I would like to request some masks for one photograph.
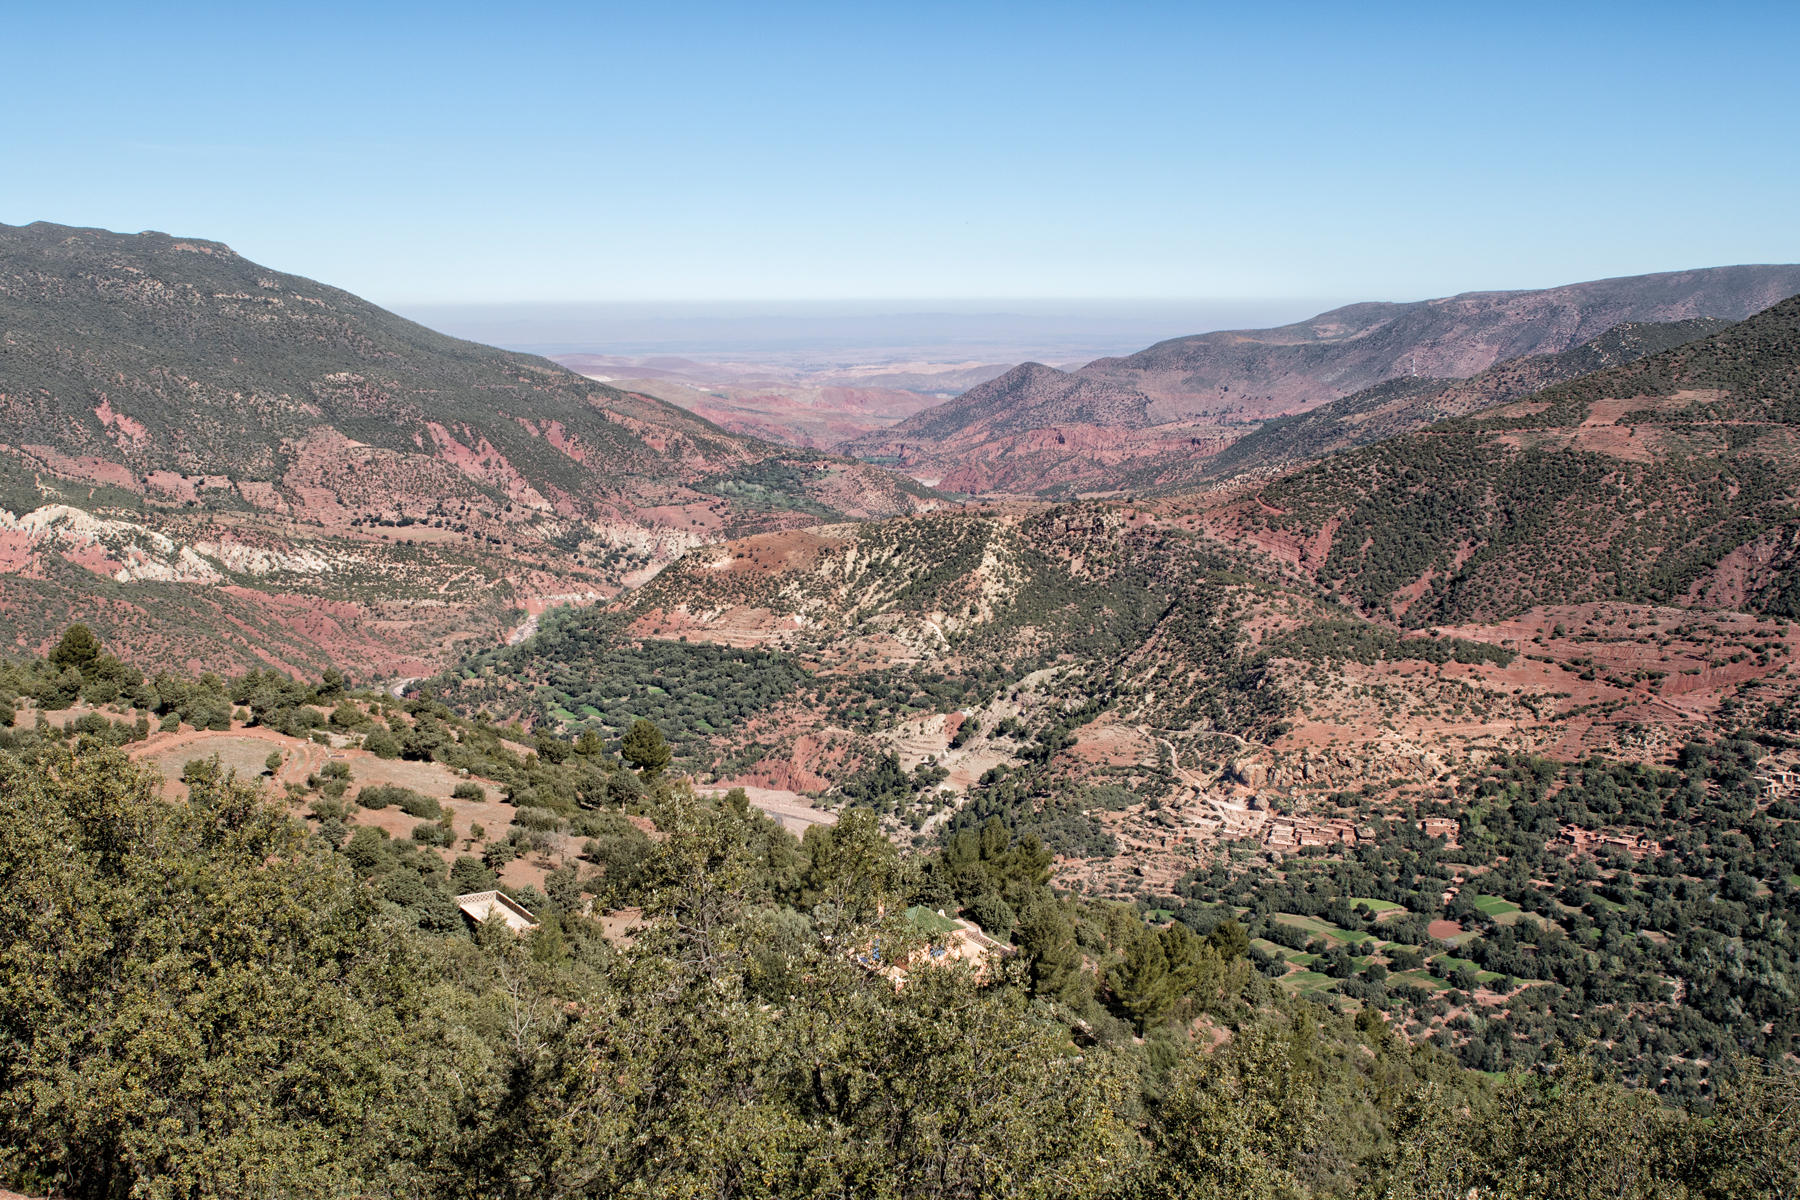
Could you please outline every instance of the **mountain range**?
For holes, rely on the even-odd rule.
[[[1331,413],[1314,453],[1288,444],[1302,462],[1134,499],[984,502],[872,521],[763,533],[698,549],[616,602],[558,612],[524,643],[480,654],[421,686],[452,708],[513,716],[534,728],[619,732],[645,714],[667,732],[685,767],[718,784],[876,804],[892,836],[928,843],[937,827],[997,817],[1054,848],[1061,882],[1118,899],[1176,886],[1218,844],[1258,840],[1275,864],[1304,845],[1410,836],[1407,816],[1468,799],[1446,781],[1510,762],[1583,763],[1597,756],[1660,771],[1676,749],[1759,727],[1784,748],[1800,686],[1800,296],[1722,328],[1708,320],[1617,327],[1571,351],[1517,360],[1456,385],[1438,381],[1383,408]],[[1368,412],[1397,431],[1383,437],[1355,426]],[[1597,814],[1584,829],[1612,829],[1614,817]]]
[[[1625,322],[1568,351],[1505,360],[1467,379],[1437,379],[1415,375],[1396,378],[1294,416],[1270,420],[1211,459],[1184,465],[1186,469],[1143,480],[1142,485],[1169,488],[1183,482],[1222,478],[1253,471],[1276,470],[1409,432],[1449,417],[1467,415],[1572,379],[1630,362],[1723,330],[1732,322],[1714,317],[1661,323]]]
[[[1124,358],[1101,359],[1070,372],[1030,362],[881,432],[847,441],[840,449],[960,493],[1061,495],[1118,490],[1122,479],[1192,473],[1195,461],[1217,454],[1270,418],[1300,413],[1394,380],[1463,380],[1509,360],[1567,353],[1626,323],[1668,323],[1701,319],[1740,320],[1800,291],[1800,265],[1723,267],[1594,281],[1535,291],[1477,292],[1412,303],[1358,303],[1276,329],[1228,331],[1171,339]]]
[[[1414,624],[1503,619],[1535,606],[1608,600],[1751,610],[1800,618],[1800,522],[1794,472],[1800,453],[1800,305],[1800,295],[1706,338],[1330,458],[1266,484],[1208,517],[1214,533],[1245,545],[1273,537],[1296,552],[1291,560],[1348,605]]]

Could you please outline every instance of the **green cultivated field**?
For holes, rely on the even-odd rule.
[[[1485,916],[1491,919],[1496,919],[1505,915],[1515,914],[1521,911],[1518,905],[1497,896],[1478,894],[1471,899],[1474,905]]]
[[[1300,929],[1310,934],[1327,937],[1340,942],[1358,942],[1369,939],[1362,935],[1353,934],[1319,918],[1287,913],[1275,913],[1274,919],[1283,924]]]

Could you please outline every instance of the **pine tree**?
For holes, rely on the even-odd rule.
[[[1033,994],[1072,1006],[1079,1004],[1092,987],[1088,976],[1081,969],[1081,951],[1076,941],[1074,925],[1061,905],[1046,890],[1032,898],[1024,908],[1018,920],[1017,945],[1030,964]]]
[[[647,719],[637,718],[623,736],[621,743],[621,756],[629,763],[640,770],[647,779],[658,778],[671,761],[672,753],[659,729]]]
[[[1122,962],[1115,965],[1108,974],[1108,981],[1118,1002],[1140,1033],[1160,1022],[1172,1007],[1176,996],[1170,976],[1168,959],[1161,939],[1156,931],[1145,929],[1132,941]]]
[[[61,668],[73,668],[87,675],[102,652],[102,644],[96,635],[84,624],[77,623],[69,626],[56,646],[50,651],[48,658],[51,663]]]

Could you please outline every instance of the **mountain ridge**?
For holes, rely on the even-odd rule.
[[[1166,340],[1133,355],[1094,361],[1071,373],[1028,364],[881,432],[844,443],[843,450],[961,492],[1059,495],[1113,490],[1124,472],[1152,460],[1178,461],[1217,454],[1260,421],[1313,408],[1398,377],[1467,378],[1508,359],[1567,351],[1626,321],[1659,323],[1700,318],[1739,320],[1800,291],[1800,265],[1742,265],[1612,278],[1528,291],[1476,292],[1407,303],[1359,302],[1275,329],[1224,331]],[[1046,433],[1061,434],[1062,441],[1044,445]],[[1106,448],[1099,461],[1089,461],[1096,446]]]
[[[1785,617],[1798,616],[1800,528],[1793,473],[1800,462],[1800,299],[1799,295],[1709,336],[1421,430],[1346,451],[1225,500],[1206,519],[1217,537],[1289,547],[1283,554],[1349,606],[1414,624],[1504,619],[1536,604],[1618,601],[1665,604],[1721,603]]]
[[[1723,330],[1731,323],[1713,317],[1666,323],[1627,322],[1565,352],[1505,360],[1468,379],[1450,380],[1411,376],[1393,379],[1298,415],[1271,420],[1203,465],[1203,476],[1224,477],[1245,471],[1275,469],[1398,435],[1447,418],[1467,415],[1590,373],[1623,364]]]
[[[446,337],[332,286],[261,267],[217,242],[156,233],[131,235],[42,223],[0,230],[0,607],[18,615],[20,647],[39,646],[55,631],[33,615],[54,595],[141,658],[186,664],[203,644],[157,618],[167,612],[213,632],[247,666],[269,645],[289,646],[291,667],[332,661],[333,653],[314,636],[271,637],[343,602],[386,625],[383,636],[346,649],[408,675],[442,662],[458,639],[498,637],[547,597],[609,596],[690,547],[722,536],[851,517],[890,515],[935,503],[919,485],[852,461],[732,434],[668,402],[598,384],[547,360]],[[78,586],[83,572],[105,578],[115,593],[105,602]],[[183,594],[154,601],[132,599],[147,588]]]

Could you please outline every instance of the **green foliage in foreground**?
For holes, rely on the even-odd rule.
[[[963,968],[915,965],[900,987],[878,968],[921,947],[919,930],[900,916],[908,869],[866,821],[851,820],[810,856],[807,913],[774,904],[766,823],[732,802],[715,809],[665,784],[653,804],[661,831],[639,864],[647,925],[620,951],[570,911],[521,940],[497,926],[432,935],[397,919],[335,848],[230,778],[197,781],[185,805],[160,802],[154,780],[111,749],[89,745],[0,760],[0,1179],[30,1191],[85,1197],[329,1196],[1128,1197],[1724,1197],[1796,1195],[1793,1076],[1747,1080],[1703,1120],[1589,1079],[1579,1063],[1493,1083],[1397,1041],[1377,1019],[1353,1023],[1305,1003],[1245,1005],[1208,1038],[1094,1041],[1030,988],[1024,962],[998,959],[984,979]],[[1034,866],[994,840],[993,854],[960,857],[958,870],[1031,876]]]

